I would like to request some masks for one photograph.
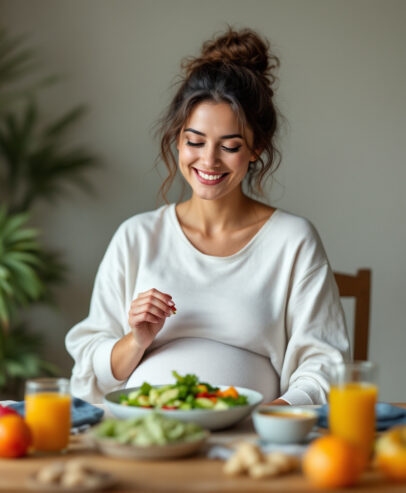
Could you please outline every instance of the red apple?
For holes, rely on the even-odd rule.
[[[17,411],[7,406],[0,405],[0,418],[4,416],[12,414],[13,415],[18,415]]]

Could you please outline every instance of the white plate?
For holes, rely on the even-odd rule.
[[[163,445],[140,446],[124,444],[121,444],[111,438],[100,438],[92,436],[91,439],[99,451],[105,455],[123,459],[155,460],[162,459],[174,459],[194,454],[203,447],[209,435],[209,432],[205,432],[204,436],[196,440],[190,441],[185,441]]]
[[[212,430],[216,430],[226,428],[235,425],[246,417],[262,402],[263,398],[262,394],[253,390],[241,387],[235,387],[239,394],[247,396],[248,400],[248,405],[232,407],[225,410],[208,410],[202,409],[180,410],[172,410],[145,408],[131,406],[127,406],[119,404],[120,395],[124,394],[127,395],[140,387],[118,390],[107,394],[104,398],[104,402],[113,415],[121,419],[125,419],[139,417],[152,412],[159,412],[169,417],[183,421],[199,423],[202,427]],[[229,388],[229,386],[217,386],[222,390]]]

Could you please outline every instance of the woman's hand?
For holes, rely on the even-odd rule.
[[[280,398],[278,398],[274,400],[264,405],[274,406],[277,405],[286,406],[291,405],[288,402]]]
[[[175,311],[175,304],[172,300],[172,297],[155,289],[152,289],[148,291],[140,294],[136,299],[132,301],[128,319],[132,332],[127,334],[117,341],[113,348],[111,355],[111,367],[113,375],[117,380],[124,381],[131,375],[142,359],[144,352],[152,342],[157,334],[162,328],[167,317]]]
[[[132,301],[129,313],[129,317],[128,321],[138,347],[143,350],[147,349],[163,326],[167,317],[168,317],[175,311],[175,304],[172,300],[172,297],[153,288],[153,289],[139,294],[137,298]]]

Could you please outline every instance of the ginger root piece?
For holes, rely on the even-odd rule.
[[[265,458],[266,462],[276,466],[280,474],[281,473],[286,473],[294,470],[298,468],[299,462],[297,458],[293,456],[288,455],[281,452],[273,452],[266,455]]]
[[[76,458],[78,459],[73,459],[66,462],[65,465],[65,472],[68,473],[83,473],[83,474],[95,472],[90,468],[89,468],[84,459]]]
[[[262,461],[263,459],[262,453],[258,446],[249,442],[242,442],[237,445],[237,453],[246,468],[248,468],[252,465]]]
[[[37,481],[41,482],[44,484],[53,484],[55,487],[60,486],[68,488],[93,487],[95,488],[101,485],[103,480],[103,476],[100,472],[89,467],[83,459],[75,459],[64,462],[54,462],[40,469],[36,477]]]
[[[259,479],[276,476],[279,475],[280,472],[277,466],[268,462],[260,462],[252,465],[249,469],[249,474],[252,478]]]
[[[82,486],[87,478],[87,474],[84,472],[78,471],[68,472],[70,471],[65,471],[61,478],[60,485],[66,487],[71,487]]]
[[[246,470],[246,468],[238,453],[234,453],[226,462],[223,468],[224,473],[231,476],[235,476],[244,473]]]
[[[45,484],[58,483],[64,471],[64,463],[55,461],[42,468],[38,473],[36,477],[37,480]]]
[[[94,488],[101,487],[103,481],[100,475],[98,474],[90,474],[86,475],[83,482],[80,486],[87,488]]]
[[[272,477],[290,472],[298,468],[299,462],[297,458],[280,452],[274,452],[264,455],[261,451],[258,446],[249,442],[243,442],[237,445],[235,453],[228,459],[223,468],[225,474],[233,476],[239,475],[247,472],[251,477],[260,479],[261,478]]]

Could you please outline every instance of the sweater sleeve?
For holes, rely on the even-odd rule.
[[[126,266],[125,239],[122,226],[116,233],[110,243],[98,270],[91,299],[89,315],[70,330],[66,337],[66,348],[75,361],[72,373],[71,382],[72,395],[94,403],[101,402],[104,394],[121,387],[123,382],[119,381],[113,376],[111,368],[111,354],[114,344],[126,334],[125,329],[128,325],[126,313],[126,281],[125,274]]]
[[[318,404],[326,402],[329,389],[329,369],[331,365],[349,358],[349,343],[344,316],[339,297],[338,289],[331,269],[327,261],[309,271],[297,284],[293,284],[286,311],[286,327],[288,338],[288,342],[281,373],[281,398],[294,405],[307,404]]]

